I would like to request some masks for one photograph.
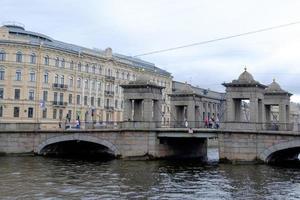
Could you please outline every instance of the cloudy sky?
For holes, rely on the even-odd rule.
[[[229,0],[225,1],[217,0],[125,0],[58,0],[1,0],[0,15],[1,22],[13,21],[22,22],[27,30],[43,33],[57,40],[75,44],[90,48],[104,49],[109,46],[116,52],[132,56],[147,52],[199,42],[293,22],[300,21],[300,0]],[[143,59],[154,63],[159,67],[171,72],[175,80],[186,81],[195,85],[213,90],[224,91],[224,89],[220,84],[237,78],[246,65],[248,71],[252,73],[255,79],[265,84],[271,83],[273,78],[285,89],[295,94],[291,100],[300,102],[300,24],[292,26],[198,46],[140,57]]]

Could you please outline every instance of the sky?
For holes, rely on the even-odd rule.
[[[25,25],[26,30],[42,33],[58,40],[90,48],[104,49],[110,46],[117,53],[132,56],[144,53],[228,36],[264,28],[300,21],[300,0],[225,0],[140,0],[45,0],[1,0],[0,15],[0,22],[15,21]],[[153,63],[157,66],[170,72],[176,80],[190,83],[203,88],[224,92],[224,88],[221,83],[237,79],[246,67],[256,80],[267,85],[275,78],[282,88],[294,94],[291,101],[300,102],[300,24],[283,28],[192,47],[183,49],[144,56],[139,57]]]

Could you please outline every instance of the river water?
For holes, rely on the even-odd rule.
[[[25,157],[0,157],[0,199],[120,199],[231,199],[300,199],[300,168],[293,167],[287,168],[262,165],[241,165],[217,164],[217,149],[209,149],[209,163],[203,164],[193,161],[133,161],[115,160],[103,162],[97,161],[88,161],[69,159],[55,158],[33,157],[29,156]]]

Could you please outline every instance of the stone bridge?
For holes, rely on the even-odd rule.
[[[171,157],[192,158],[196,157],[205,160],[207,152],[207,139],[217,137],[215,130],[195,130],[192,134],[186,129],[161,129],[121,129],[99,130],[94,130],[52,131],[48,130],[42,131],[0,131],[0,152],[7,153],[32,153],[40,155],[53,155],[71,153],[69,154],[88,153],[95,152],[108,154],[114,157],[121,158],[162,158]]]
[[[118,158],[143,158],[143,159],[176,157],[185,158],[199,158],[203,160],[207,159],[207,139],[212,138],[218,138],[219,148],[219,156],[221,161],[240,162],[247,162],[260,161],[268,163],[271,162],[283,161],[297,158],[300,151],[300,133],[291,131],[262,131],[240,130],[225,130],[207,129],[203,128],[190,130],[185,128],[157,128],[153,129],[121,129],[99,130],[50,131],[39,131],[35,132],[29,131],[0,131],[0,152],[7,153],[34,153],[40,155],[48,155],[66,153],[78,153],[88,150],[93,152],[97,150]],[[75,152],[69,151],[75,149]]]

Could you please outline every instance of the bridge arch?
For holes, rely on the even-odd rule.
[[[43,153],[43,149],[52,144],[64,142],[73,141],[79,141],[88,142],[101,145],[113,152],[114,156],[120,156],[121,154],[118,148],[112,143],[106,140],[102,139],[96,137],[83,134],[67,134],[69,135],[58,136],[50,138],[47,139],[38,145],[36,151],[35,151],[38,155],[42,155]]]
[[[259,158],[263,161],[267,163],[274,161],[279,158],[284,159],[291,159],[297,157],[299,157],[298,156],[300,152],[300,140],[291,140],[287,141],[275,144],[269,147],[262,152],[260,153]]]

